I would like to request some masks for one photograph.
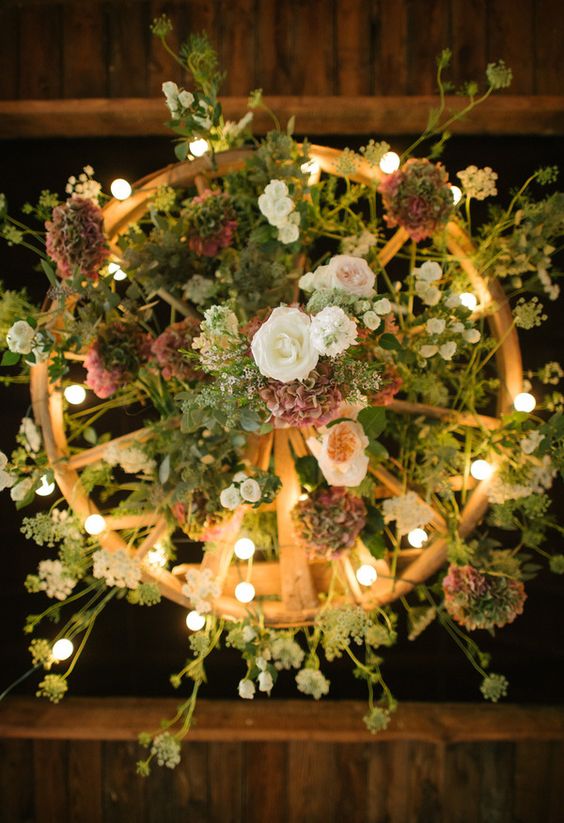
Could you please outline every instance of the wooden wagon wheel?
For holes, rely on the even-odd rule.
[[[319,594],[327,591],[331,574],[328,564],[309,563],[294,534],[290,514],[300,490],[289,447],[298,455],[307,453],[303,432],[297,429],[281,429],[262,438],[250,437],[253,463],[266,468],[273,450],[275,469],[283,484],[276,500],[280,550],[278,563],[254,563],[252,578],[261,609],[268,626],[299,626],[313,621],[319,608]],[[451,220],[446,227],[447,247],[467,275],[487,316],[490,331],[498,346],[496,356],[500,384],[496,417],[460,413],[444,408],[396,400],[388,408],[395,412],[451,420],[459,425],[496,429],[501,415],[508,411],[515,396],[522,390],[522,371],[520,347],[504,292],[496,283],[487,283],[472,263],[475,252],[470,239],[458,223]],[[42,429],[46,452],[58,486],[72,509],[82,520],[98,511],[80,483],[80,469],[102,458],[109,443],[70,456],[65,433],[62,386],[49,380],[47,363],[39,363],[31,371],[31,394],[35,418]],[[402,552],[408,561],[399,577],[391,577],[386,561],[375,561],[363,546],[357,551],[361,561],[373,564],[380,573],[372,586],[360,587],[348,556],[337,561],[342,587],[339,602],[357,603],[367,609],[395,600],[435,573],[446,561],[447,543],[446,522],[434,508],[431,513],[432,534],[425,549]],[[206,180],[242,169],[252,150],[240,149],[217,154],[214,168],[208,155],[191,162],[177,163],[139,180],[127,201],[111,200],[105,208],[105,228],[111,243],[146,212],[150,198],[158,186],[186,187],[195,184],[200,192],[206,187]],[[101,545],[111,551],[121,548],[134,553],[139,560],[170,530],[164,515],[106,517],[106,528],[98,538]],[[210,568],[219,579],[223,591],[213,602],[214,613],[229,618],[244,618],[254,606],[240,603],[234,596],[234,588],[241,578],[240,569],[231,563],[236,533],[217,554],[206,553],[201,566]],[[459,533],[462,538],[472,532],[487,510],[489,479],[475,485],[461,513]],[[182,582],[176,574],[143,563],[143,578],[157,583],[162,595],[189,609],[192,603],[182,594]],[[309,155],[316,165],[314,176],[323,172],[336,175],[337,150],[313,145]],[[407,233],[399,228],[380,251],[379,262],[385,266],[409,239]],[[389,495],[405,494],[405,488],[388,469],[376,467],[373,474]],[[378,181],[383,174],[362,160],[351,180],[369,185]],[[137,527],[150,528],[146,538],[133,550],[118,532]],[[149,430],[143,429],[110,441],[120,445],[150,437]],[[187,315],[191,309],[181,301],[161,289],[160,296],[173,304],[178,311]],[[190,566],[185,564],[173,571],[184,573]]]

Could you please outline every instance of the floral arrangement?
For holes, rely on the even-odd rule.
[[[5,241],[34,249],[49,283],[48,302],[35,309],[25,292],[1,291],[0,311],[5,379],[15,370],[33,385],[45,372],[65,419],[67,449],[57,463],[45,434],[46,417],[24,417],[12,456],[0,454],[0,482],[20,509],[61,487],[63,495],[46,510],[23,519],[22,532],[52,556],[41,560],[25,587],[53,601],[25,624],[31,639],[32,673],[44,669],[37,694],[58,703],[100,612],[115,597],[137,607],[153,607],[165,594],[188,606],[190,660],[170,679],[175,689],[193,685],[174,718],[139,739],[149,750],[138,771],[147,775],[152,761],[172,769],[180,760],[180,741],[190,728],[207,656],[222,642],[239,650],[245,665],[237,687],[241,699],[271,693],[281,671],[294,671],[297,690],[317,700],[331,690],[322,663],[346,654],[369,691],[365,726],[373,733],[386,728],[396,703],[382,675],[383,653],[405,626],[412,641],[434,621],[441,622],[481,676],[483,696],[495,702],[508,691],[505,677],[488,671],[488,661],[469,632],[502,628],[523,612],[526,582],[539,570],[532,555],[547,559],[553,572],[564,573],[564,556],[547,551],[549,533],[562,534],[546,494],[564,467],[563,369],[553,361],[532,373],[494,417],[495,401],[506,391],[494,366],[508,334],[540,327],[559,290],[551,259],[563,229],[563,195],[554,192],[534,200],[535,187],[553,185],[557,171],[543,168],[531,176],[507,206],[493,205],[485,222],[472,230],[472,204],[497,194],[495,171],[469,166],[452,177],[437,159],[451,123],[512,79],[503,61],[487,66],[485,92],[472,82],[462,90],[469,103],[459,116],[446,111],[444,93],[448,51],[437,61],[440,103],[423,135],[398,158],[383,141],[324,157],[332,172],[321,177],[320,153],[277,123],[260,143],[250,135],[253,110],[267,107],[259,90],[250,94],[248,114],[238,123],[225,122],[217,96],[222,74],[206,37],[187,40],[177,58],[193,79],[193,91],[162,84],[179,162],[201,164],[187,187],[146,186],[147,212],[119,232],[107,233],[110,205],[90,167],[68,181],[65,200],[50,191],[22,209],[40,228],[27,227],[0,201],[1,233]],[[252,563],[280,561],[281,592],[261,593],[252,585]],[[173,539],[180,529],[204,547],[202,565],[186,563]],[[124,408],[141,417],[145,428],[113,440],[110,427]],[[410,579],[411,557],[438,556],[436,576]],[[220,174],[222,151],[247,146],[244,164]],[[468,528],[463,509],[473,491],[488,502]],[[505,310],[505,338],[490,334],[491,318]],[[169,21],[161,17],[152,28],[168,50]],[[195,141],[206,141],[206,166],[192,156]],[[302,588],[311,567],[322,586]],[[69,494],[67,467],[80,471]],[[426,141],[430,147],[426,158],[412,155]],[[97,505],[90,516],[81,499]],[[225,598],[230,579],[236,596]]]

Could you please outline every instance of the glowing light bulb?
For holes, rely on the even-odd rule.
[[[486,480],[491,476],[494,470],[493,466],[488,461],[481,459],[473,461],[470,467],[470,475],[477,480]]]
[[[237,540],[234,546],[234,552],[237,557],[242,560],[248,560],[255,554],[255,543],[249,538],[244,537]]]
[[[372,565],[364,564],[357,568],[356,573],[356,577],[359,583],[364,586],[371,586],[376,580],[378,575],[376,569]]]
[[[450,189],[454,205],[458,204],[460,201],[462,197],[462,191],[459,187],[455,185],[451,185]]]
[[[424,529],[420,528],[415,528],[408,533],[407,538],[410,545],[415,548],[421,548],[428,539],[428,534]]]
[[[108,265],[108,271],[111,276],[112,274],[115,281],[121,281],[127,279],[127,274],[123,271],[118,263],[114,262],[110,262]]]
[[[55,482],[48,482],[48,475],[43,475],[40,480],[41,484],[36,490],[36,494],[40,496],[48,496],[54,492],[55,488]]]
[[[527,392],[523,392],[516,395],[513,403],[515,410],[519,412],[529,413],[533,411],[536,406],[536,401],[533,395]]]
[[[255,595],[255,589],[253,585],[249,582],[242,581],[235,588],[235,595],[236,599],[242,603],[249,603],[254,599]]]
[[[392,151],[387,151],[382,157],[379,163],[379,166],[382,171],[387,174],[391,174],[399,168],[400,164],[400,158],[397,153]]]
[[[72,384],[74,385],[67,386],[64,391],[64,396],[67,401],[68,402],[73,405],[78,405],[82,403],[86,398],[86,391],[84,387],[78,384]]]
[[[204,616],[197,611],[193,610],[187,614],[186,619],[186,624],[188,628],[192,631],[197,631],[201,630],[204,626],[206,621]]]
[[[149,565],[162,568],[166,565],[167,559],[167,555],[165,550],[162,544],[157,543],[147,554],[146,558]]]
[[[464,292],[459,295],[460,303],[470,311],[475,311],[477,304],[477,299],[475,295],[469,292]]]
[[[303,174],[308,174],[313,175],[320,171],[320,166],[319,162],[314,159],[310,159],[302,164],[300,168]]]
[[[84,523],[85,531],[89,534],[93,536],[100,534],[104,531],[106,527],[106,523],[104,517],[99,514],[90,514],[86,519]]]
[[[66,638],[61,638],[54,643],[52,650],[53,657],[58,661],[63,661],[69,658],[72,654],[74,650],[74,646],[71,640]]]
[[[129,182],[122,178],[118,178],[113,180],[110,186],[110,190],[112,194],[116,199],[121,200],[125,200],[130,196],[132,192],[132,188]]]
[[[200,138],[190,142],[189,147],[190,153],[195,157],[201,157],[209,150],[209,146],[208,141],[203,138]]]
[[[300,501],[304,501],[308,499],[308,494],[306,493],[302,493],[301,495],[300,493],[298,500]]]

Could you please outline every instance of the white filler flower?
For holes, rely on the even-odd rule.
[[[341,307],[335,306],[328,306],[314,316],[311,322],[311,341],[316,350],[322,355],[333,357],[339,355],[356,342],[357,330],[356,323],[350,319]]]

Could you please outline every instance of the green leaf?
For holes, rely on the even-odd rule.
[[[301,486],[305,488],[309,491],[315,490],[319,485],[321,481],[321,476],[318,464],[316,458],[310,455],[295,459],[295,466]]]
[[[380,460],[384,460],[388,458],[389,454],[386,448],[379,441],[375,440],[370,442],[367,448],[368,453],[373,456]]]
[[[289,119],[287,123],[286,131],[287,135],[292,135],[294,131],[295,125],[295,115],[292,115]]]
[[[373,557],[377,559],[381,559],[385,557],[386,549],[386,545],[383,536],[380,534],[365,534],[363,530],[361,534],[361,538],[364,544],[368,549]]]
[[[179,161],[185,161],[188,151],[188,142],[181,142],[175,145],[174,150],[175,155]]]
[[[37,327],[37,320],[36,318],[32,316],[27,316],[26,321],[32,328],[36,329]]]
[[[92,445],[96,444],[98,439],[96,431],[93,427],[88,427],[83,431],[83,436],[86,441]]]
[[[260,428],[260,420],[257,413],[247,408],[241,409],[240,420],[241,426],[244,431],[253,432]]]
[[[385,333],[379,338],[378,345],[385,350],[392,350],[401,351],[402,347],[397,337],[389,333]]]
[[[385,411],[383,407],[371,407],[370,406],[361,410],[358,415],[358,422],[362,425],[367,438],[372,442],[377,439],[384,429],[386,422]]]
[[[166,455],[159,467],[158,473],[159,481],[163,486],[169,478],[170,474],[170,455]]]
[[[47,260],[41,259],[40,264],[50,283],[53,287],[57,287],[58,285],[57,277],[53,268]]]
[[[10,351],[6,350],[3,354],[0,363],[1,366],[12,366],[17,364],[20,360],[20,354]]]

